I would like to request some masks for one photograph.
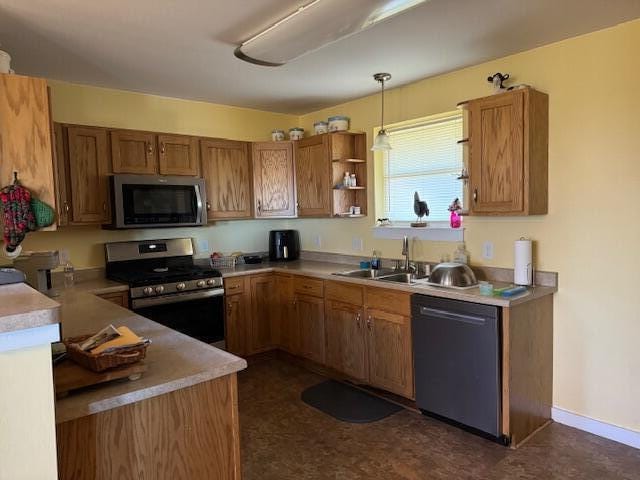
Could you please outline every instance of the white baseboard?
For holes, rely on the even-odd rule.
[[[636,448],[640,449],[640,432],[634,431],[610,424],[587,417],[565,410],[556,407],[552,407],[552,419],[556,422],[569,426]]]

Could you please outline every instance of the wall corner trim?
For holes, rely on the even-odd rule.
[[[552,419],[556,422],[606,438],[635,448],[640,449],[640,432],[635,431],[597,420],[568,411],[557,407],[552,407]]]

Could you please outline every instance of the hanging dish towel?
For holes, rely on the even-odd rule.
[[[4,223],[4,239],[6,251],[10,253],[16,250],[16,249],[24,239],[27,232],[36,230],[36,222],[34,213],[31,204],[31,193],[25,188],[21,186],[17,178],[17,174],[14,174],[14,180],[13,184],[5,187],[0,190],[0,207],[2,211]]]

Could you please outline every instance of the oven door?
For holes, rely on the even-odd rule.
[[[183,293],[150,298],[132,299],[131,303],[133,311],[140,315],[150,319],[167,327],[209,344],[223,348],[225,335],[224,326],[224,318],[223,289],[213,289],[209,290]]]
[[[118,228],[166,227],[181,226],[198,226],[204,224],[203,209],[203,200],[205,196],[204,183],[203,179],[184,177],[185,178],[142,175],[116,175],[111,177],[114,208],[114,218],[113,227]]]

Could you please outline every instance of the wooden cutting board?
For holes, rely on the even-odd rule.
[[[70,392],[77,389],[125,378],[133,381],[139,379],[148,367],[143,361],[107,370],[103,372],[94,372],[76,363],[69,359],[67,359],[54,366],[53,370],[55,394],[58,398],[66,396]]]

